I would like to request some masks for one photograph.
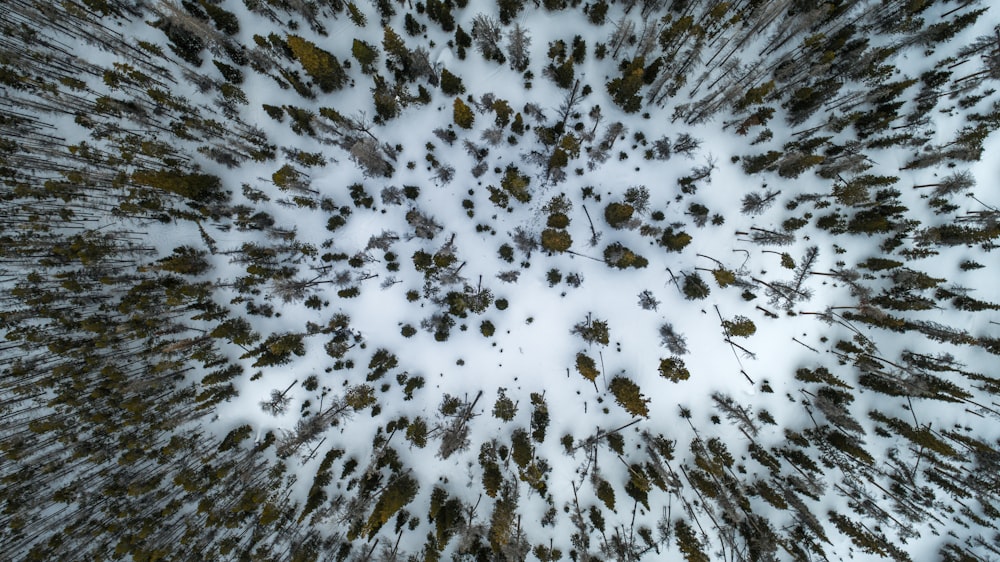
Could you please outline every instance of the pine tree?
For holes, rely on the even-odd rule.
[[[710,292],[710,287],[704,281],[697,272],[689,274],[684,274],[684,279],[682,292],[687,300],[698,300],[706,298]]]
[[[499,16],[500,20],[503,25],[510,25],[513,20],[516,19],[521,10],[523,9],[525,0],[497,0],[499,11]]]
[[[406,474],[394,477],[376,502],[372,513],[362,531],[366,534],[368,539],[372,539],[382,526],[394,515],[407,504],[411,502],[416,495],[419,488],[418,481]]]
[[[672,357],[660,360],[659,368],[658,369],[661,376],[675,383],[686,380],[690,377],[690,372],[686,369],[684,361],[680,357],[672,356]]]
[[[320,89],[326,94],[342,88],[347,81],[347,76],[337,59],[330,53],[320,48],[316,45],[296,35],[289,35],[286,39],[287,44],[308,75],[312,78]]]
[[[637,113],[642,106],[642,99],[638,92],[644,84],[644,58],[636,57],[622,70],[622,76],[609,81],[606,85],[607,91],[612,97],[615,103],[627,113]]]
[[[453,104],[453,115],[454,123],[460,127],[467,129],[471,129],[475,118],[474,114],[471,108],[462,101],[461,98],[456,97]]]
[[[589,344],[597,343],[604,346],[609,345],[609,329],[606,321],[592,319],[589,313],[587,319],[575,325],[571,333],[579,335]]]
[[[600,26],[604,24],[606,20],[606,16],[609,8],[608,4],[606,0],[598,0],[597,2],[589,4],[589,7],[587,13],[589,22],[597,26]]]
[[[498,388],[498,395],[492,411],[493,416],[506,422],[513,420],[517,411],[517,405],[506,394],[506,388]]]
[[[605,207],[604,216],[609,225],[616,229],[620,229],[631,220],[635,209],[632,205],[614,202],[612,202]]]
[[[383,26],[383,33],[382,48],[386,55],[386,65],[389,71],[394,73],[398,77],[407,75],[411,54],[402,38],[389,26]]]
[[[605,263],[611,266],[619,269],[634,268],[645,268],[648,264],[648,260],[632,251],[621,244],[616,242],[606,247],[603,253]]]
[[[638,386],[628,378],[620,376],[616,376],[611,381],[608,387],[614,396],[617,403],[633,416],[649,417],[649,412],[648,407],[649,399],[642,395]]]
[[[665,247],[668,251],[677,252],[682,251],[685,247],[691,243],[692,237],[684,231],[675,232],[673,227],[667,227],[664,231],[659,241],[660,245]]]
[[[744,316],[737,316],[730,320],[723,321],[723,326],[727,333],[731,337],[748,337],[752,335],[756,332],[756,326],[751,319]]]
[[[457,96],[465,92],[465,87],[460,77],[453,74],[446,69],[442,69],[440,79],[440,86],[443,93],[449,96]]]
[[[358,61],[361,66],[362,72],[366,74],[373,74],[376,70],[375,66],[379,56],[378,49],[362,40],[354,39],[352,47],[352,56]]]
[[[594,382],[600,373],[593,359],[581,352],[576,354],[576,362],[575,364],[577,372],[586,379],[592,382]]]

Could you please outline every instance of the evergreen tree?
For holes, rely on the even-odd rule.
[[[628,378],[620,376],[615,376],[611,381],[608,387],[614,396],[617,403],[633,416],[649,417],[649,412],[648,405],[649,399],[642,395],[638,386]]]
[[[373,74],[376,70],[375,66],[379,56],[377,48],[361,40],[354,39],[352,47],[352,56],[358,61],[361,66],[362,72],[366,74]]]
[[[441,73],[440,82],[441,91],[448,96],[457,96],[465,92],[465,87],[460,77],[453,74],[446,69],[442,69]]]
[[[511,23],[518,15],[524,7],[524,0],[497,0],[499,11],[499,16],[500,22],[504,25],[510,25]]]
[[[689,274],[685,274],[682,291],[686,299],[691,300],[698,300],[706,298],[710,292],[710,287],[704,281],[697,272]]]
[[[621,76],[610,81],[606,85],[607,90],[616,104],[627,113],[637,113],[642,106],[642,99],[638,92],[644,84],[644,58],[636,57],[629,64],[625,65]]]
[[[472,109],[461,100],[461,98],[455,97],[453,105],[453,119],[455,124],[465,129],[469,129],[472,127],[475,117]]]
[[[330,53],[320,48],[316,45],[296,35],[289,35],[286,39],[286,43],[309,76],[314,80],[316,84],[323,92],[328,93],[343,88],[347,80],[347,76],[337,59]]]
[[[609,336],[609,329],[606,321],[592,319],[589,313],[587,319],[575,325],[571,332],[580,336],[589,344],[597,343],[605,346],[610,343]]]
[[[661,376],[675,383],[686,380],[690,377],[690,372],[686,369],[684,361],[680,357],[672,356],[672,357],[660,360],[659,368],[658,369]]]

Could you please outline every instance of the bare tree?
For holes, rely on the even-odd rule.
[[[621,16],[623,17],[614,24],[614,30],[608,41],[609,48],[613,59],[617,59],[621,49],[624,45],[633,35],[635,27],[635,22],[628,18],[628,16]]]
[[[769,190],[762,195],[757,193],[749,193],[743,199],[741,205],[741,211],[743,214],[756,215],[766,211],[773,204],[775,199],[781,192]]]
[[[280,416],[285,412],[291,399],[286,394],[291,390],[298,381],[294,380],[283,392],[275,388],[271,391],[269,400],[260,402],[260,407],[264,412],[273,416]]]
[[[470,403],[466,401],[460,401],[456,404],[451,403],[449,399],[458,400],[446,395],[440,409],[441,413],[448,421],[439,427],[441,431],[441,443],[438,455],[444,460],[456,452],[466,449],[469,445],[469,435],[470,429],[468,424],[475,415],[474,409],[483,392],[479,391],[474,400]]]
[[[694,137],[687,133],[681,133],[678,136],[673,145],[673,152],[689,158],[693,158],[693,154],[700,146],[702,142],[701,140]]]
[[[416,208],[412,208],[406,215],[406,220],[414,229],[413,236],[426,239],[433,239],[444,227],[437,223],[433,217],[424,213],[420,210]]]
[[[681,355],[686,354],[688,350],[685,337],[681,334],[675,331],[671,323],[667,322],[660,326],[659,331],[661,339],[661,345],[665,346],[673,355]]]
[[[523,72],[527,69],[530,62],[529,48],[531,43],[530,37],[525,29],[521,27],[520,23],[515,23],[513,27],[508,34],[507,54],[509,63],[512,69]]]
[[[377,249],[385,251],[389,250],[392,244],[400,239],[399,235],[395,232],[390,230],[383,230],[380,234],[371,236],[365,248],[366,251],[373,249]]]
[[[969,171],[960,171],[945,176],[939,183],[916,185],[913,187],[917,189],[929,187],[935,188],[932,193],[934,197],[942,197],[963,192],[975,186],[975,179]]]
[[[392,175],[394,169],[391,163],[382,156],[380,147],[376,141],[368,138],[364,138],[356,141],[350,148],[350,155],[352,160],[360,166],[366,177],[388,177]]]
[[[471,35],[476,47],[485,59],[490,60],[494,60],[500,63],[506,62],[500,45],[502,37],[502,29],[499,22],[495,19],[484,14],[478,14],[473,20],[472,30]]]

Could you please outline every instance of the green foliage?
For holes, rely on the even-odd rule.
[[[238,18],[235,14],[205,0],[199,0],[200,5],[212,20],[216,28],[227,35],[232,36],[239,32],[240,27]]]
[[[455,124],[465,129],[471,129],[475,118],[474,114],[471,108],[462,101],[461,98],[456,97],[453,103],[453,119]]]
[[[369,44],[362,40],[354,39],[352,47],[352,56],[358,61],[361,66],[362,72],[366,74],[373,74],[376,70],[376,65],[379,55],[378,49],[374,46]]]
[[[705,299],[710,293],[710,287],[704,281],[698,273],[696,272],[689,274],[685,274],[682,286],[682,291],[686,299],[691,300],[696,300]]]
[[[622,228],[632,218],[634,211],[634,206],[627,204],[612,202],[605,207],[604,216],[609,225],[616,229]]]
[[[515,492],[510,484],[505,483],[501,489],[500,499],[494,504],[494,508],[490,518],[490,525],[488,533],[490,548],[494,554],[499,555],[513,539],[514,526],[516,519],[517,497]],[[504,559],[498,556],[494,556],[490,559]]]
[[[213,63],[227,81],[232,84],[241,84],[244,79],[243,73],[240,69],[224,63],[217,60],[213,60]]]
[[[292,361],[292,355],[301,356],[305,355],[305,347],[302,334],[293,333],[273,334],[252,350],[241,357],[258,357],[252,365],[254,367],[264,367],[284,365]]]
[[[504,388],[498,388],[498,396],[493,407],[492,412],[493,416],[506,422],[510,422],[515,416],[517,412],[517,407],[513,400],[512,400],[507,396]]]
[[[132,174],[132,180],[138,184],[148,186],[178,195],[196,202],[207,204],[209,203],[225,201],[228,196],[221,188],[221,181],[219,177],[213,175],[196,173],[188,173],[178,170],[160,169],[162,170],[141,170]]]
[[[600,0],[591,4],[590,3],[587,14],[590,23],[599,26],[604,24],[609,7],[606,0]]]
[[[492,109],[495,114],[495,123],[497,127],[503,128],[508,125],[514,112],[507,101],[502,99],[498,99],[492,103]]]
[[[483,488],[487,495],[492,498],[496,498],[498,492],[503,482],[503,474],[498,464],[492,461],[488,461],[482,464],[483,468]]]
[[[394,477],[376,502],[373,511],[364,527],[362,532],[367,534],[368,540],[372,539],[381,527],[395,514],[406,505],[411,502],[416,495],[419,488],[418,482],[407,474]],[[354,539],[349,532],[349,538]]]
[[[605,346],[609,344],[609,329],[606,321],[597,320],[591,319],[590,314],[586,320],[575,325],[571,332],[580,336],[589,344],[597,343]]]
[[[342,88],[347,80],[347,76],[337,59],[330,53],[320,48],[316,45],[296,35],[289,35],[286,39],[286,43],[307,74],[313,79],[318,87],[326,94]]]
[[[649,417],[649,412],[648,407],[649,399],[645,397],[641,394],[639,386],[626,377],[616,376],[610,382],[608,387],[618,404],[633,416]]]
[[[637,113],[642,105],[642,99],[638,92],[644,84],[644,57],[637,57],[624,67],[622,75],[608,82],[605,87],[615,103],[627,113]]]
[[[562,229],[553,229],[549,228],[542,231],[541,236],[541,244],[542,248],[550,252],[566,252],[572,245],[572,239],[568,232]]]
[[[721,266],[720,266],[711,272],[717,283],[720,288],[724,288],[733,284],[736,283],[737,279],[735,273]]]
[[[660,360],[658,371],[661,376],[675,383],[688,379],[690,374],[684,363],[683,359],[677,356],[673,356]]]
[[[344,396],[345,404],[356,411],[362,410],[376,403],[375,393],[375,389],[369,385],[361,384],[349,387]]]
[[[238,446],[240,442],[244,441],[252,435],[254,429],[249,425],[243,425],[229,432],[219,445],[218,450],[222,452],[232,449]]]
[[[379,348],[373,354],[368,366],[369,373],[365,379],[370,382],[379,379],[398,365],[398,360],[396,356],[387,349],[383,348]]]
[[[593,359],[581,352],[576,354],[576,361],[575,366],[578,373],[588,380],[592,382],[596,380],[600,373]]]
[[[621,244],[616,242],[606,247],[603,253],[605,263],[611,266],[619,269],[634,268],[638,269],[648,266],[648,260],[641,256],[636,254]]]
[[[850,538],[852,542],[864,552],[886,558],[891,558],[897,561],[910,561],[911,557],[890,542],[880,533],[873,533],[866,530],[860,525],[835,512],[831,511],[827,514],[838,530]]]
[[[711,562],[709,556],[704,552],[702,543],[699,540],[695,532],[685,520],[679,519],[674,522],[675,543],[683,555],[686,562]]]
[[[724,320],[722,324],[727,333],[732,337],[749,337],[756,332],[756,325],[748,318],[744,316],[737,316],[730,320]]]
[[[615,492],[613,487],[607,480],[600,479],[596,485],[596,495],[598,499],[602,501],[609,510],[614,511],[615,509]]]
[[[530,442],[528,432],[522,428],[518,428],[513,431],[511,439],[512,446],[511,449],[511,457],[520,468],[526,468],[533,458],[533,449]]]
[[[853,388],[841,379],[824,367],[819,367],[813,370],[805,368],[801,368],[796,371],[795,378],[800,381],[807,382],[823,383],[829,385],[842,388],[849,389]]]
[[[902,262],[885,258],[874,257],[866,260],[858,264],[858,267],[870,270],[871,271],[881,271],[899,268],[905,264]]]
[[[158,260],[158,267],[163,270],[184,275],[196,276],[206,272],[211,267],[205,256],[205,252],[192,247],[184,245],[173,249],[172,255]]]
[[[503,25],[510,25],[518,15],[524,6],[525,0],[497,0],[497,4],[499,9],[499,19]]]
[[[542,443],[545,438],[547,428],[549,424],[549,414],[547,405],[542,394],[535,393],[531,393],[530,396],[532,407],[532,412],[530,424],[533,439],[538,443]]]
[[[348,2],[347,5],[348,13],[352,23],[358,27],[364,27],[367,23],[367,18],[353,2]]]
[[[460,77],[450,72],[446,68],[441,70],[440,81],[440,86],[441,90],[445,95],[452,96],[457,96],[465,92],[465,87]]]
[[[520,202],[527,203],[532,198],[528,188],[531,179],[526,175],[521,173],[517,167],[509,164],[505,169],[503,178],[501,180],[501,188],[508,194]]]
[[[328,451],[321,462],[307,496],[307,500],[297,521],[300,523],[304,520],[306,516],[317,508],[327,499],[327,495],[324,489],[332,480],[331,468],[333,463],[344,454],[343,450],[334,448]]]
[[[418,448],[422,448],[426,446],[428,437],[428,427],[426,421],[422,417],[417,417],[407,425],[405,435],[406,439]]]
[[[953,459],[961,459],[961,455],[950,445],[941,439],[928,427],[914,427],[900,419],[885,415],[875,410],[868,413],[870,418],[885,425],[898,434],[912,442],[919,448],[928,450]]]
[[[685,247],[691,243],[692,239],[690,235],[683,231],[675,232],[673,227],[667,227],[664,231],[659,241],[660,245],[664,247],[669,251],[676,252],[681,252]]]
[[[782,153],[777,151],[770,151],[764,154],[753,156],[743,156],[741,159],[743,171],[748,175],[758,173],[770,167],[781,158]]]
[[[651,482],[643,467],[638,464],[631,464],[629,467],[629,480],[625,486],[625,490],[628,495],[648,510],[650,509],[648,501],[648,493],[651,489]]]
[[[184,25],[167,22],[160,25],[168,39],[170,49],[184,60],[195,67],[199,67],[203,63],[200,55],[205,46],[204,41],[200,36],[192,32]]]
[[[546,226],[552,228],[561,229],[565,229],[570,224],[570,220],[568,216],[562,213],[554,213],[549,215],[547,219]]]

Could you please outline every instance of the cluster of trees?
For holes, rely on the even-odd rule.
[[[4,342],[0,349],[0,476],[5,484],[0,523],[5,553],[28,559],[130,557],[134,560],[240,558],[396,558],[404,532],[427,533],[421,556],[434,561],[449,553],[485,559],[639,560],[676,547],[688,560],[797,558],[825,557],[835,529],[865,553],[905,560],[914,525],[971,530],[950,535],[939,556],[963,561],[1000,553],[982,534],[998,515],[998,447],[971,427],[996,416],[1000,380],[950,355],[904,350],[890,360],[870,337],[874,329],[997,356],[1000,342],[987,331],[939,322],[937,312],[984,313],[1000,305],[919,266],[919,258],[977,246],[990,251],[1000,236],[996,208],[957,212],[976,182],[961,168],[916,186],[942,223],[923,225],[911,218],[896,170],[879,173],[867,151],[902,146],[912,154],[902,170],[965,165],[981,158],[986,137],[1000,124],[995,107],[978,114],[1000,67],[995,36],[979,37],[916,78],[897,74],[889,58],[905,49],[934,50],[984,15],[973,1],[932,17],[932,3],[863,3],[850,10],[787,1],[730,3],[590,2],[584,8],[589,23],[610,35],[590,46],[582,34],[551,42],[543,60],[531,61],[523,0],[498,0],[499,18],[476,13],[467,32],[457,22],[473,4],[460,0],[428,0],[402,15],[403,3],[247,1],[246,8],[276,30],[241,45],[239,17],[214,0],[144,5],[116,0],[72,0],[58,5],[12,0],[4,4],[0,83],[5,93],[0,127],[0,273]],[[472,442],[480,397],[444,397],[436,414],[407,420],[380,402],[396,381],[405,402],[426,383],[387,347],[370,350],[346,314],[324,312],[332,299],[355,299],[379,274],[386,289],[404,265],[424,278],[406,297],[426,308],[420,326],[442,343],[456,324],[476,317],[486,339],[497,329],[484,314],[508,307],[483,281],[466,280],[457,239],[420,204],[418,186],[384,185],[400,166],[390,127],[409,107],[429,104],[438,87],[452,109],[437,138],[464,147],[498,209],[526,211],[584,157],[592,169],[606,162],[630,132],[586,101],[601,86],[621,113],[651,113],[671,102],[674,120],[694,124],[724,112],[738,136],[760,131],[752,144],[769,143],[772,119],[800,128],[789,143],[737,159],[745,172],[794,179],[810,172],[831,183],[826,193],[797,195],[785,209],[829,209],[736,233],[753,245],[791,247],[807,233],[880,237],[880,255],[818,272],[818,246],[780,252],[778,275],[725,266],[667,273],[684,299],[702,301],[730,287],[787,314],[816,316],[846,336],[830,343],[843,368],[804,367],[795,374],[796,397],[810,422],[769,441],[761,427],[779,423],[772,414],[718,393],[710,398],[715,424],[725,419],[747,438],[739,445],[723,442],[681,408],[694,437],[682,456],[671,438],[632,426],[652,417],[657,401],[626,373],[604,373],[603,350],[612,343],[609,323],[589,315],[569,329],[585,346],[566,363],[634,422],[588,436],[562,435],[565,453],[583,462],[571,501],[554,488],[553,461],[541,454],[556,437],[544,391],[522,398],[501,389],[491,411],[505,430],[494,439]],[[551,120],[535,104],[473,96],[457,70],[438,68],[416,38],[440,27],[463,60],[469,49],[530,85],[536,70],[565,92]],[[259,406],[271,416],[296,420],[282,432],[218,425],[216,407],[305,354],[317,339],[346,384],[312,374],[279,386]],[[650,190],[634,185],[603,204],[603,223],[583,207],[596,248],[602,233],[646,237],[674,257],[689,252],[693,229],[649,210]],[[406,204],[404,232],[384,231],[350,254],[338,238],[305,242],[275,220],[274,204],[322,214],[333,235],[356,213],[376,214],[375,193],[384,207]],[[318,145],[336,146],[367,178],[332,193],[311,182],[329,155],[282,147],[284,163],[265,133],[243,117],[262,100],[265,114]],[[467,504],[442,481],[431,485],[406,466],[403,448],[433,446],[442,460],[477,449],[484,504]],[[514,231],[510,239],[526,260],[539,247],[552,255],[574,252],[572,198],[561,194],[542,206],[544,228]],[[666,351],[654,374],[680,386],[691,377],[686,339],[668,321],[658,332]],[[522,496],[537,494],[546,507],[541,527],[567,516],[574,531],[567,543],[545,542],[520,516]],[[638,130],[631,137],[647,161],[694,154],[700,142],[685,133],[650,141]],[[779,315],[759,306],[766,318],[719,314],[721,336],[735,351]],[[366,412],[383,421],[363,457],[327,441]],[[314,309],[329,321],[262,334],[256,318],[277,318],[276,304]],[[349,54],[327,50],[326,23],[341,16],[357,29],[381,29],[381,41],[352,38]],[[948,141],[931,145],[930,117],[947,98],[969,114]],[[624,276],[650,263],[621,240],[603,245],[603,262]],[[854,301],[822,311],[807,311],[816,277],[844,287]],[[326,102],[359,83],[370,90],[374,118]],[[163,229],[198,230],[202,245],[177,245],[161,256],[149,236]],[[289,94],[283,101],[255,99],[242,88],[251,72],[266,76]],[[264,163],[271,183],[236,186],[220,171]],[[742,212],[761,216],[779,200],[780,187],[745,195]],[[678,181],[678,202],[711,180],[714,159]],[[586,84],[579,69],[591,56],[609,65],[605,84]],[[160,44],[121,35],[124,22],[150,21]],[[527,146],[518,162],[486,163],[503,144]],[[847,497],[846,508],[824,514],[811,508],[826,493]],[[316,465],[301,505],[292,498],[304,463]],[[71,42],[109,52],[107,66],[78,55]],[[709,223],[709,208],[692,201],[686,208],[696,229]],[[656,514],[665,500],[683,508],[655,522],[622,513]],[[456,169],[427,154],[441,184],[451,181]],[[213,266],[228,259],[241,273],[219,280]],[[583,3],[545,0],[540,8],[557,13]],[[240,242],[220,249],[214,232],[240,234]],[[402,239],[419,246],[407,261],[395,254]],[[930,422],[929,410],[963,423],[941,427]],[[753,40],[762,37],[760,56],[739,60]],[[655,312],[657,296],[644,290],[639,306]],[[606,458],[621,460],[624,478],[611,477]],[[204,97],[186,100],[177,93],[190,85]],[[507,244],[499,256],[512,264],[515,249]],[[963,257],[962,271],[984,267]],[[292,413],[292,395],[308,398]],[[497,276],[513,283],[517,270]]]

